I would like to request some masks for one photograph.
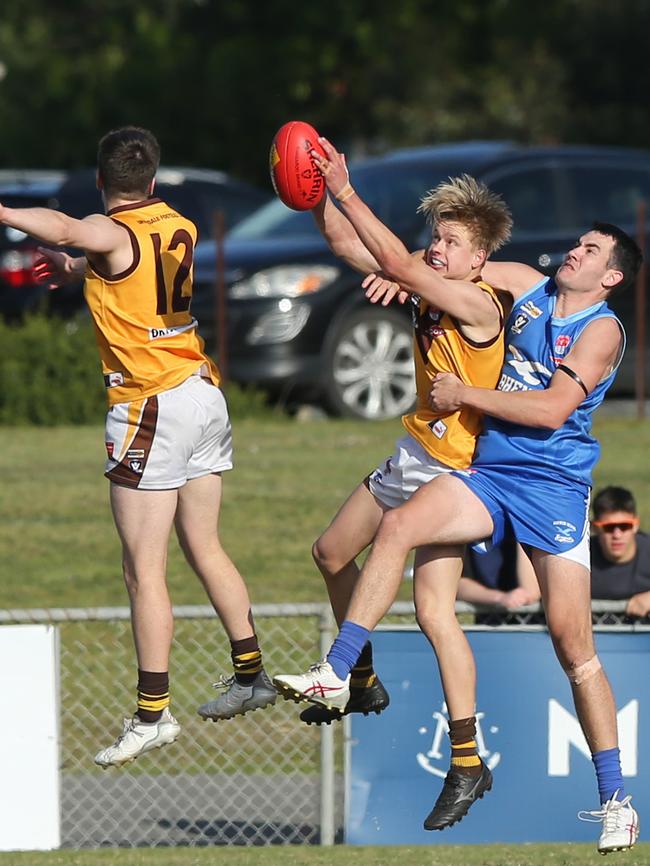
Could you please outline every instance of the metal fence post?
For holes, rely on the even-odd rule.
[[[330,846],[334,844],[335,832],[335,766],[334,725],[323,724],[320,728],[320,750],[321,772],[320,797],[320,845],[325,846]],[[335,621],[329,605],[320,617],[320,654],[322,658],[326,655],[334,638]]]

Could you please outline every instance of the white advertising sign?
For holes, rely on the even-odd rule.
[[[51,625],[10,625],[0,627],[0,703],[2,720],[0,742],[0,851],[53,849],[60,846],[59,793],[59,754],[57,629]]]

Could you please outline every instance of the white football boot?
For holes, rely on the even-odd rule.
[[[324,660],[311,666],[306,674],[298,675],[289,675],[281,674],[273,678],[273,683],[285,699],[298,701],[309,701],[343,713],[350,696],[350,674],[343,680],[339,679],[328,662]]]
[[[114,744],[99,752],[94,759],[95,763],[105,768],[112,766],[120,766],[136,759],[139,755],[171,743],[177,739],[181,729],[177,721],[171,714],[168,708],[164,708],[160,719],[153,723],[143,723],[137,716],[123,721],[123,731],[117,739]]]
[[[605,854],[616,851],[629,849],[633,847],[639,835],[639,820],[637,812],[631,805],[631,795],[625,796],[621,801],[617,799],[618,791],[616,791],[611,798],[598,810],[578,812],[578,817],[582,820],[596,822],[602,822],[603,826],[598,844],[598,853]]]

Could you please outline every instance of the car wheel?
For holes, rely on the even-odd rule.
[[[336,414],[372,420],[397,417],[412,409],[415,398],[415,385],[412,330],[408,316],[391,310],[370,308],[353,314],[339,324],[328,345],[325,375],[325,389],[329,405]]]

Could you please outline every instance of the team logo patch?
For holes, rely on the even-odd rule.
[[[553,539],[560,544],[568,544],[575,545],[576,543],[575,534],[577,530],[576,526],[569,522],[564,520],[555,520],[552,524],[556,531]]]
[[[571,342],[571,337],[565,334],[561,334],[556,338],[554,346],[554,352],[557,356],[561,356],[565,355],[569,346]]]
[[[142,474],[143,468],[141,460],[134,460],[129,460],[129,466],[132,471],[138,474]]]
[[[106,381],[108,387],[113,387],[120,386],[124,384],[124,377],[123,373],[119,372],[111,372],[105,377]]]
[[[538,318],[543,312],[531,301],[527,301],[522,305],[521,309],[527,313],[532,319]]]
[[[428,426],[433,434],[439,439],[443,438],[447,431],[447,427],[444,422],[440,418],[436,421],[429,422]]]
[[[127,451],[127,455],[126,455],[128,459],[143,459],[145,455],[144,449],[133,449]]]
[[[527,315],[523,313],[519,313],[516,317],[511,327],[511,331],[517,334],[521,334],[524,328],[529,324],[530,320]]]
[[[106,441],[105,444],[106,449],[109,459],[113,459],[114,449],[114,443],[112,442]]]

